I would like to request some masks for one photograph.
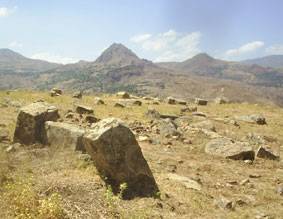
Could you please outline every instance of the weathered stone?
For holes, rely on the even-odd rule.
[[[50,92],[51,97],[59,96],[63,94],[61,93],[63,93],[61,89],[55,88],[53,88]]]
[[[89,123],[95,123],[99,121],[99,119],[92,115],[86,115],[84,119],[84,122]]]
[[[193,120],[191,116],[182,116],[174,120],[174,123],[179,127],[185,127],[192,123]]]
[[[93,110],[91,107],[82,105],[77,105],[76,108],[76,112],[79,114],[93,114],[94,111]]]
[[[191,112],[196,112],[197,110],[197,106],[187,106],[183,108],[182,107],[180,111],[182,112],[180,113]]]
[[[168,104],[172,104],[172,105],[176,104],[176,99],[173,97],[168,97],[167,96],[166,101]]]
[[[128,99],[130,98],[130,94],[124,91],[120,91],[122,92],[119,92],[115,95],[118,96],[119,98]]]
[[[94,104],[97,105],[104,105],[105,103],[101,98],[97,97],[96,97],[94,101]]]
[[[186,101],[182,99],[176,99],[176,103],[180,105],[187,105],[187,101]]]
[[[45,102],[36,102],[22,108],[21,108],[17,118],[17,122],[15,131],[14,136],[14,141],[23,144],[32,144],[37,142],[41,143],[43,142],[43,138],[44,126],[45,121],[55,121],[59,118],[58,109],[55,107],[50,105]]]
[[[160,114],[156,109],[150,108],[149,108],[147,112],[144,114],[151,119],[160,119]]]
[[[162,136],[165,137],[179,136],[181,135],[177,128],[176,124],[169,119],[162,119],[155,122],[155,125],[159,131]]]
[[[208,103],[208,101],[204,99],[196,98],[195,100],[195,104],[200,105],[207,105]]]
[[[125,198],[130,198],[137,195],[144,196],[150,196],[157,192],[158,190],[155,180],[147,163],[143,156],[142,152],[134,135],[128,127],[124,125],[121,120],[113,118],[107,118],[99,122],[90,130],[84,135],[83,140],[86,149],[93,159],[97,169],[104,178],[104,180],[112,186],[114,192],[118,192],[119,186],[123,183],[127,183],[128,188],[125,195]]]
[[[127,106],[141,106],[142,104],[143,103],[139,100],[133,99],[120,99],[119,102],[120,103]]]
[[[255,115],[241,116],[236,116],[235,119],[241,121],[245,122],[254,123],[261,125],[262,125],[266,124],[266,120],[265,117],[261,116],[263,115],[259,115],[253,114]]]
[[[194,180],[187,177],[178,175],[173,173],[169,173],[171,174],[168,174],[168,178],[171,180],[176,181],[180,183],[186,187],[186,188],[191,189],[197,190],[200,191],[201,189],[201,184],[198,182]]]
[[[124,104],[117,102],[114,104],[114,107],[121,108],[125,108],[126,106]]]
[[[206,114],[202,112],[193,112],[192,115],[195,116],[206,117]]]
[[[45,132],[44,143],[54,148],[70,148],[73,150],[85,151],[84,147],[82,143],[82,138],[85,132],[85,130],[77,125],[66,123],[48,121],[46,122],[45,123]]]
[[[228,98],[222,97],[218,97],[213,101],[217,104],[225,104],[229,103],[229,102]]]
[[[232,210],[234,207],[234,203],[230,200],[222,196],[219,197],[219,198],[214,201],[214,204],[220,208],[226,210]]]
[[[261,145],[257,150],[256,156],[260,158],[268,159],[273,160],[279,160],[280,156],[280,150],[279,146],[276,148],[273,147],[273,148],[267,145]]]
[[[216,129],[213,123],[209,120],[204,120],[206,121],[203,121],[191,124],[190,126],[194,128],[197,128],[209,130],[215,132],[216,130]]]
[[[207,143],[205,147],[205,152],[212,155],[219,156],[231,159],[238,160],[254,160],[255,154],[252,147],[247,143],[245,142],[235,142],[230,139],[226,138],[217,138],[219,139],[214,139]]]
[[[74,98],[81,99],[83,95],[83,92],[81,91],[76,91],[78,92],[74,92],[72,96]]]

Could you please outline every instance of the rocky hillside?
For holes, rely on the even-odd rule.
[[[266,67],[278,68],[282,69],[283,67],[283,55],[269,55],[271,56],[267,56],[259,58],[247,60],[242,61],[242,63],[247,64],[253,65],[254,64]]]
[[[282,108],[267,104],[229,103],[222,98],[211,101],[197,99],[189,102],[172,97],[163,100],[149,96],[137,97],[123,92],[116,95],[104,94],[100,96],[83,95],[80,99],[74,98],[58,90],[58,95],[51,97],[48,93],[15,91],[11,92],[0,92],[0,184],[0,218],[160,218],[282,218],[283,175],[282,150],[283,139],[282,132],[283,123],[282,116]]]
[[[62,65],[40,73],[8,74],[3,74],[0,83],[0,88],[30,88],[44,90],[48,90],[55,86],[69,91],[76,90],[82,90],[86,92],[114,92],[124,90],[143,95],[149,94],[164,97],[171,95],[179,96],[183,98],[190,99],[197,95],[207,98],[214,98],[219,95],[223,95],[234,101],[271,102],[283,105],[283,75],[281,71],[256,65],[246,65],[234,62],[229,62],[215,59],[206,54],[200,54],[186,61],[179,63],[153,63],[147,60],[140,59],[137,55],[123,45],[115,43],[107,49],[94,61],[90,62],[81,61],[74,64]]]

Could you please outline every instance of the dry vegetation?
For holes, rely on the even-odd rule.
[[[235,161],[211,156],[204,153],[204,144],[209,140],[201,133],[188,133],[186,137],[191,140],[193,144],[185,144],[176,140],[172,140],[172,145],[160,143],[161,144],[140,143],[144,155],[152,170],[161,192],[159,198],[136,198],[132,200],[123,200],[113,194],[104,184],[97,173],[92,161],[87,159],[84,155],[64,149],[58,149],[48,148],[37,145],[26,147],[20,147],[14,152],[6,153],[5,149],[7,145],[0,143],[0,218],[144,218],[255,218],[260,215],[264,218],[282,218],[283,212],[283,198],[275,192],[276,186],[283,182],[283,161],[273,161],[257,159],[251,164],[247,164],[242,161]],[[210,104],[206,106],[199,107],[198,111],[205,112],[215,124],[218,133],[236,139],[241,139],[251,133],[275,139],[278,144],[283,145],[283,109],[270,105],[240,104],[228,104],[222,105]],[[9,94],[0,91],[0,126],[9,130],[10,136],[12,138],[18,110],[15,103],[23,105],[42,99],[58,107],[62,116],[68,109],[72,109],[76,101],[93,107],[98,118],[115,117],[121,118],[127,122],[137,120],[146,124],[150,121],[145,115],[148,105],[145,100],[142,106],[129,107],[124,109],[112,107],[116,97],[106,95],[102,96],[107,105],[93,106],[94,96],[84,96],[82,100],[75,100],[68,95],[52,98],[46,93],[23,91],[16,91]],[[262,114],[267,118],[267,125],[262,126],[240,122],[240,128],[214,119],[255,113]],[[167,177],[173,168],[178,175],[186,176],[201,182],[202,186],[200,191],[189,189],[177,182],[171,180]],[[236,203],[235,210],[223,210],[216,207],[214,202],[221,194]],[[179,114],[181,106],[162,104],[152,106],[162,113],[171,114]],[[240,183],[248,178],[247,184]]]

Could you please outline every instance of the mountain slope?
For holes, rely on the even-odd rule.
[[[249,64],[249,65],[253,64],[260,65],[266,67],[279,68],[283,68],[283,55],[269,55],[271,56],[267,56],[259,58],[246,60],[242,61],[243,64]]]
[[[0,49],[0,72],[3,73],[33,73],[42,71],[46,71],[57,67],[61,65],[55,63],[51,63],[46,61],[32,59],[25,57],[20,54],[13,51],[9,49]]]

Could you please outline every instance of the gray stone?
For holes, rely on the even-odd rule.
[[[234,205],[233,201],[232,201],[228,199],[223,196],[220,196],[219,198],[214,201],[214,204],[221,209],[226,210],[233,210],[234,206]]]
[[[266,120],[265,117],[262,116],[262,115],[252,114],[254,115],[240,116],[235,116],[235,119],[241,121],[250,123],[254,123],[257,124],[262,125],[266,124]]]
[[[261,145],[257,150],[256,156],[260,158],[268,159],[273,160],[279,160],[280,156],[280,149],[278,145],[277,148],[271,147],[267,145]]]
[[[130,198],[137,195],[142,196],[151,196],[159,191],[151,171],[144,157],[137,141],[134,135],[131,131],[121,120],[114,118],[107,118],[99,122],[83,136],[83,142],[87,152],[91,155],[97,169],[107,183],[111,185],[114,192],[118,192],[120,184],[127,183],[128,188],[125,195],[125,198]]]
[[[104,105],[105,103],[101,98],[97,97],[94,99],[94,104],[97,105]]]
[[[83,95],[83,92],[81,91],[76,91],[78,92],[74,92],[72,96],[74,98],[81,99]]]
[[[37,102],[21,108],[17,118],[17,122],[14,135],[14,142],[18,142],[22,144],[33,144],[37,142],[41,143],[43,142],[44,124],[47,121],[56,121],[59,117],[58,110],[56,107],[52,106],[45,102]]]
[[[173,173],[169,173],[171,174],[168,174],[168,178],[171,180],[176,181],[180,183],[186,187],[186,188],[200,191],[201,189],[201,184],[198,182],[194,180],[187,177],[178,175]]]
[[[213,123],[209,120],[204,120],[206,121],[203,121],[191,124],[190,126],[194,128],[204,129],[209,130],[215,132],[216,130],[216,129]]]
[[[91,107],[82,105],[77,105],[76,108],[76,113],[81,114],[93,114],[94,111],[93,110]]]
[[[208,101],[204,99],[199,98],[195,98],[195,104],[199,105],[203,105],[203,106],[208,104]]]
[[[82,143],[82,138],[85,132],[85,130],[77,125],[57,122],[48,121],[46,122],[45,123],[45,139],[44,143],[54,148],[69,148],[73,150],[85,151],[84,147]]]
[[[118,102],[124,105],[129,106],[141,106],[142,104],[143,103],[139,100],[133,99],[122,99],[118,100]]]
[[[218,97],[213,101],[217,104],[225,104],[229,103],[229,102],[228,98],[224,97]]]
[[[236,160],[254,160],[255,154],[252,147],[246,142],[235,142],[230,139],[226,138],[218,138],[210,141],[206,144],[205,148],[205,152],[208,154],[214,155]]]

